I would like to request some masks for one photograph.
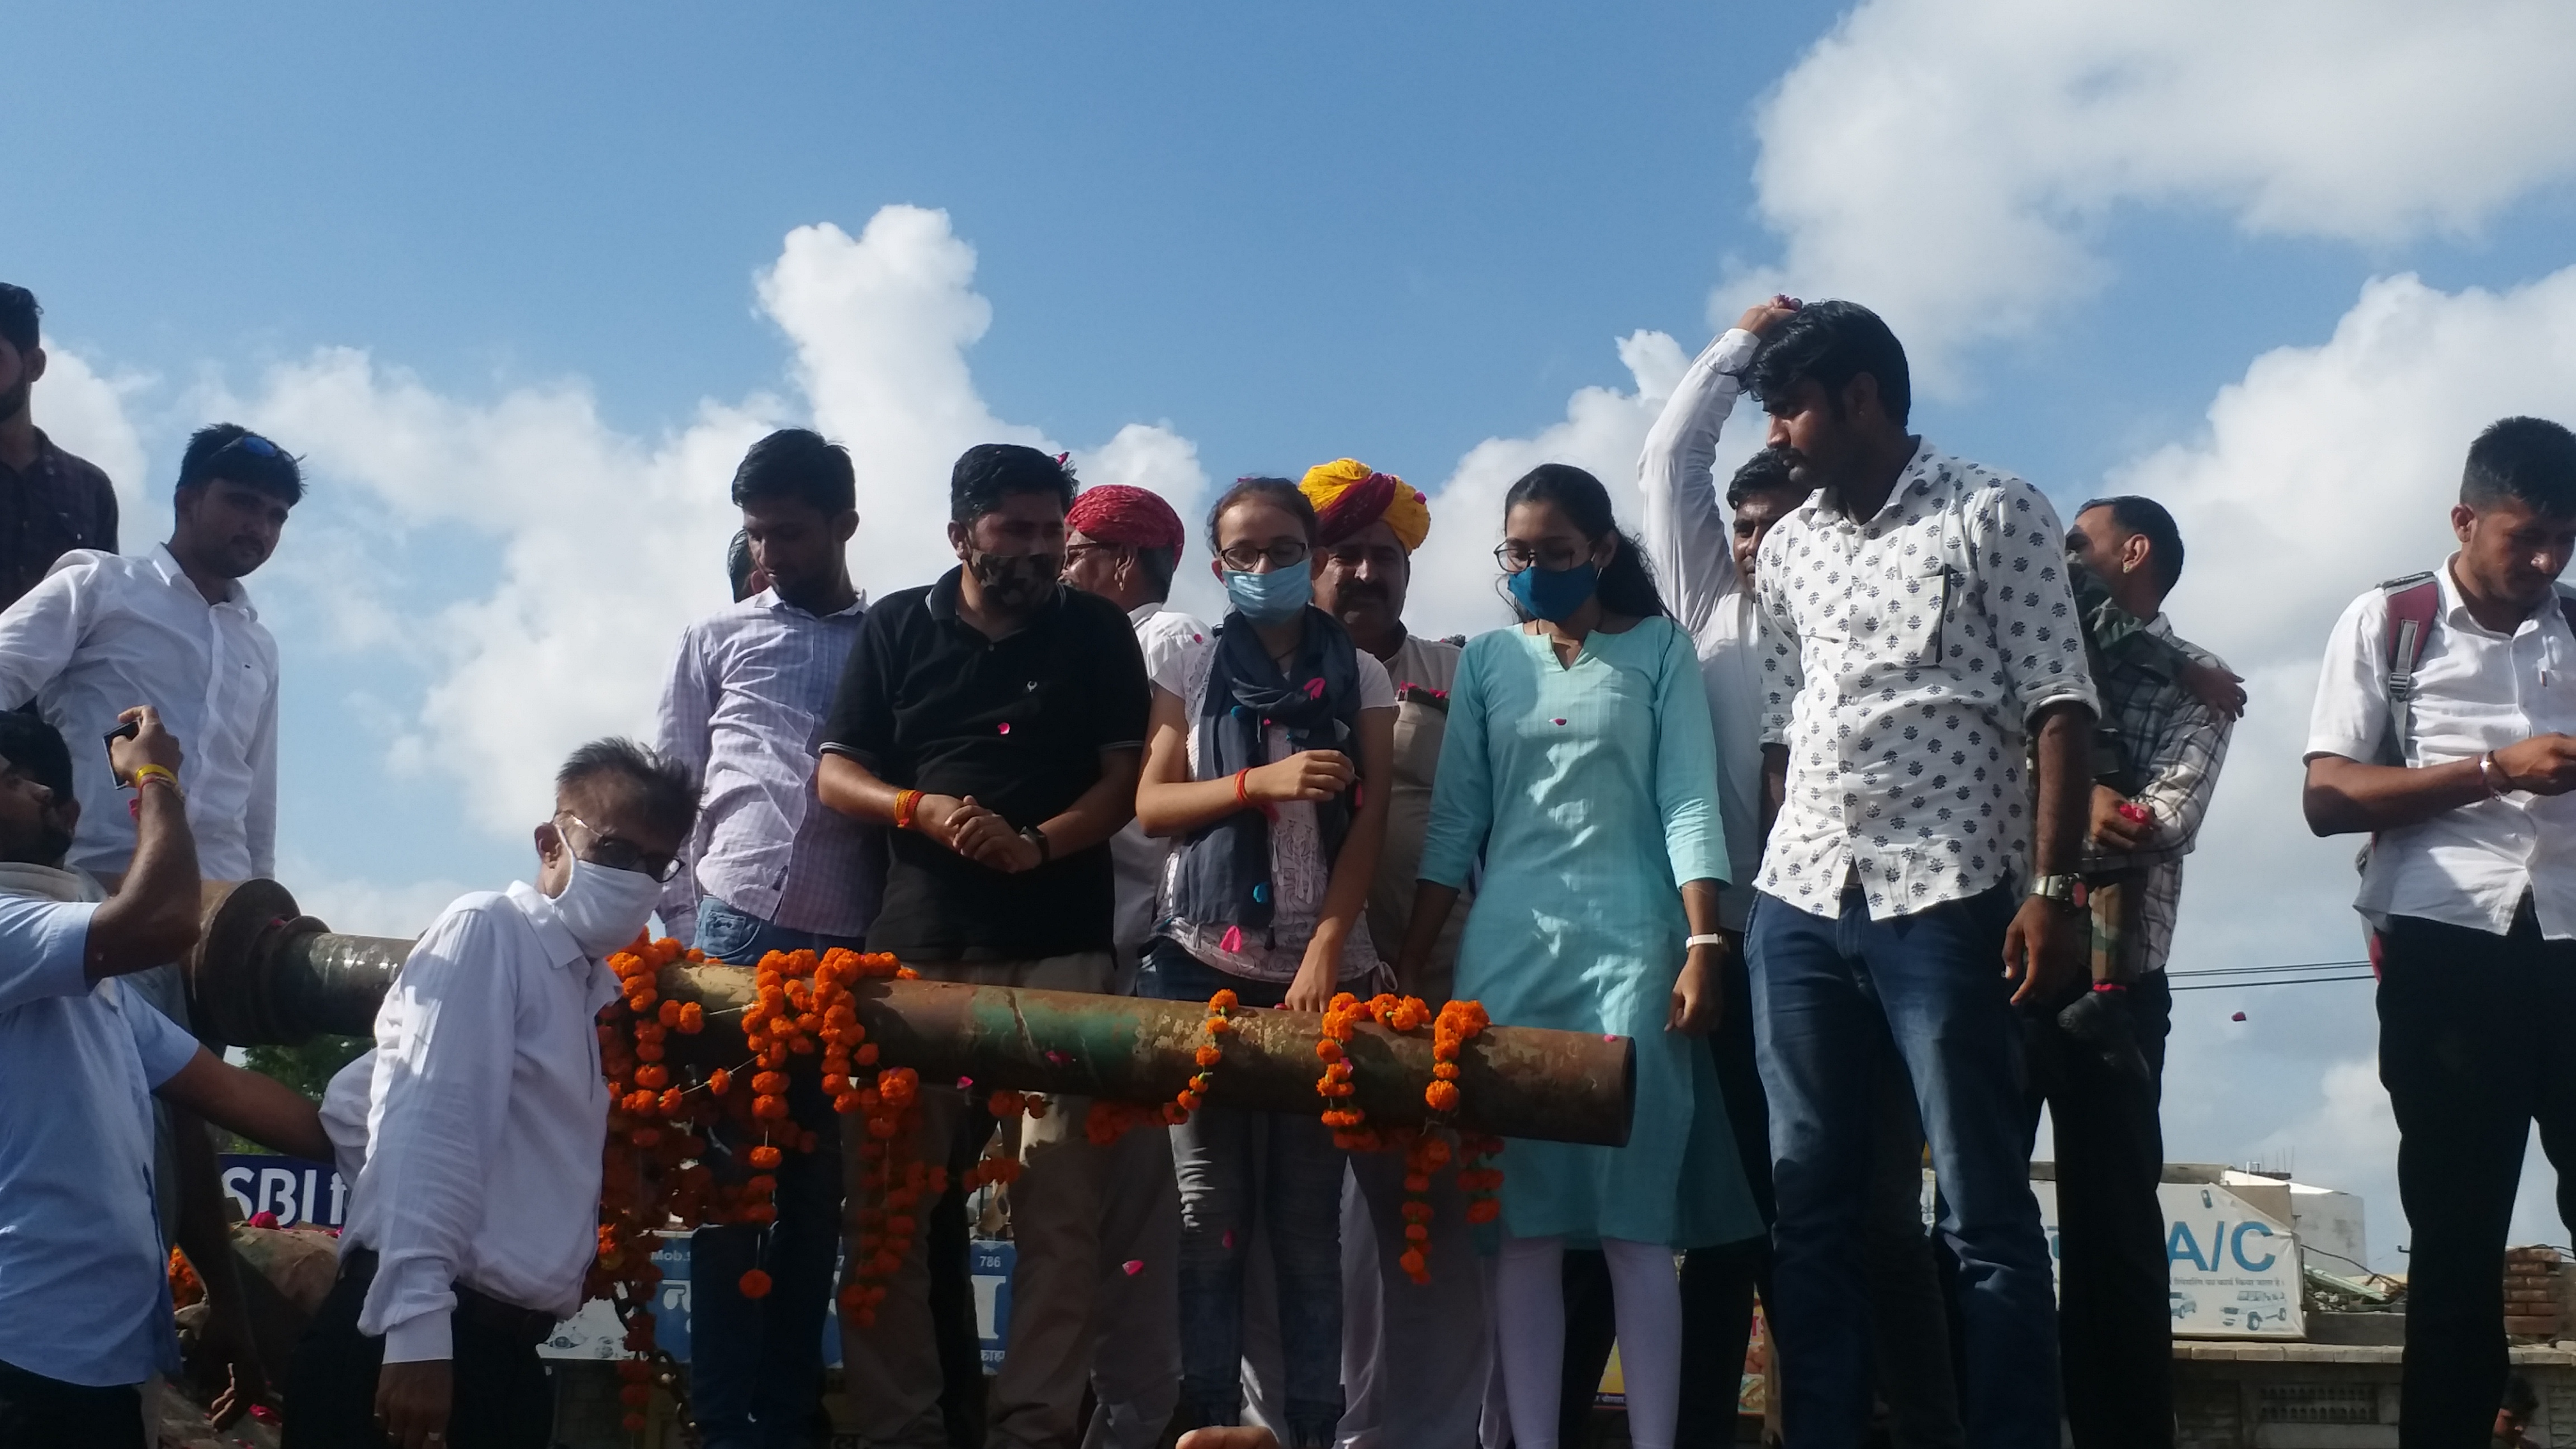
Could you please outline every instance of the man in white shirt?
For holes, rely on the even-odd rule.
[[[641,932],[691,833],[700,788],[687,769],[627,740],[605,739],[578,748],[558,773],[554,813],[535,829],[537,884],[461,896],[416,943],[377,1014],[374,1046],[332,1080],[323,1110],[337,1149],[362,1156],[341,1246],[341,1275],[299,1345],[290,1382],[286,1445],[327,1449],[390,1443],[402,1449],[544,1449],[553,1406],[536,1348],[576,1308],[594,1254],[608,1103],[593,1018],[617,993],[604,960]]]
[[[1721,817],[1733,871],[1721,898],[1721,920],[1738,961],[1762,859],[1762,731],[1766,714],[1763,628],[1753,588],[1761,542],[1808,497],[1780,452],[1765,448],[1748,457],[1725,486],[1722,509],[1714,463],[1722,429],[1743,389],[1742,377],[1766,333],[1797,309],[1793,299],[1777,296],[1750,308],[1695,359],[1649,432],[1640,456],[1641,543],[1699,657],[1717,743]],[[1873,1378],[1898,1449],[1941,1449],[1961,1442],[1939,1263],[1923,1231],[1920,1208],[1922,1135],[1910,1082],[1891,1051],[1881,1048],[1867,1207],[1861,1229],[1868,1286]],[[1731,1432],[1740,1394],[1723,1367],[1744,1361],[1755,1295],[1772,1291],[1770,1241],[1763,1237],[1685,1253],[1683,1266],[1685,1379],[1679,1431],[1683,1437]],[[1756,1061],[1750,981],[1739,964],[1724,973],[1725,1010],[1708,1040],[1743,1168],[1767,1221],[1774,1215],[1767,1106]],[[1583,1377],[1598,1377],[1591,1360],[1607,1356],[1611,1339],[1608,1271],[1597,1255],[1568,1256],[1568,1274],[1596,1269],[1599,1285],[1570,1302],[1569,1353],[1578,1339],[1573,1322],[1596,1319]]]
[[[1094,1312],[1092,1386],[1096,1404],[1083,1441],[1087,1449],[1151,1449],[1176,1409],[1180,1367],[1176,1293],[1179,1204],[1169,1143],[1159,1131],[1131,1131],[1111,1149],[1102,1202],[1101,1270]],[[1208,634],[1201,620],[1168,606],[1169,591],[1186,541],[1185,526],[1166,500],[1147,489],[1107,483],[1083,489],[1067,512],[1064,583],[1106,599],[1128,613],[1150,677],[1182,648]],[[1157,899],[1171,842],[1147,836],[1132,819],[1110,840],[1115,886],[1116,992],[1131,995],[1142,952],[1154,933]]]
[[[1428,1284],[1416,1284],[1404,1271],[1404,1166],[1401,1153],[1352,1154],[1342,1223],[1345,1412],[1340,1427],[1342,1449],[1462,1449],[1476,1444],[1491,1370],[1489,1310],[1482,1273],[1435,1269]],[[1372,941],[1401,942],[1408,925],[1451,687],[1463,649],[1457,640],[1416,635],[1404,624],[1413,555],[1426,541],[1431,521],[1425,496],[1402,479],[1347,457],[1309,469],[1299,485],[1319,516],[1313,602],[1344,625],[1355,645],[1384,664],[1398,699],[1386,834],[1370,889],[1367,920]],[[1442,1266],[1473,1262],[1475,1234],[1451,1175],[1432,1182],[1429,1258]],[[1467,912],[1457,911],[1418,980],[1398,982],[1398,990],[1438,1005],[1450,999],[1457,942]],[[1249,1308],[1246,1325],[1274,1339],[1278,1314]],[[1268,1280],[1267,1256],[1255,1253],[1250,1275]]]
[[[2372,833],[2357,906],[2371,925],[2379,970],[2380,1069],[2401,1135],[2397,1167],[2402,1203],[2413,1233],[2403,1374],[2405,1445],[2484,1443],[2508,1380],[2502,1284],[2504,1242],[2533,1122],[2560,1178],[2560,1217],[2576,1225],[2576,1067],[2563,1047],[2567,1021],[2576,1017],[2576,708],[2576,596],[2555,581],[2576,551],[2576,436],[2555,422],[2519,416],[2493,424],[2473,442],[2451,522],[2461,547],[2438,569],[2365,591],[2342,615],[2330,635],[2307,743],[2306,818],[2317,835]]]
[[[179,467],[170,539],[141,556],[72,549],[0,616],[0,710],[33,704],[67,740],[92,740],[114,726],[120,711],[139,702],[152,706],[192,763],[187,813],[205,879],[228,882],[274,875],[278,651],[239,581],[268,560],[305,486],[297,460],[270,440],[234,424],[218,424],[192,434]],[[157,1136],[162,1220],[174,1237],[202,1241],[221,1234],[220,1197],[195,1189],[216,1169],[211,1144],[183,1107],[161,1104]],[[77,749],[71,753],[79,820],[68,865],[111,881],[129,868],[137,827],[100,750]],[[186,989],[177,965],[165,964],[129,977],[125,986],[185,1028],[190,1025]]]
[[[119,711],[141,699],[156,708],[193,763],[188,815],[208,880],[237,880],[274,874],[278,653],[239,581],[267,562],[304,487],[298,461],[269,440],[236,425],[220,424],[196,431],[184,453],[175,494],[175,523],[169,541],[138,557],[74,549],[0,618],[0,709],[35,701],[43,717],[71,740],[92,737],[112,727]],[[69,863],[105,877],[123,872],[134,848],[135,830],[102,757],[76,749],[73,764],[83,820]]]
[[[134,783],[139,845],[119,889],[111,896],[87,873],[63,868],[80,806],[58,783],[68,764],[63,741],[47,724],[13,712],[0,715],[0,1221],[0,1443],[15,1449],[143,1449],[141,1382],[179,1369],[157,1205],[150,1101],[157,1096],[278,1149],[310,1157],[330,1151],[311,1103],[277,1082],[226,1064],[126,987],[125,977],[184,952],[198,936],[201,891],[179,783],[183,754],[149,709],[132,710],[136,733],[109,746],[114,773]],[[188,1244],[193,1263],[229,1270],[229,1245],[219,1230],[213,1241]],[[237,1414],[265,1394],[254,1380],[237,1379],[218,1413]]]
[[[753,967],[769,952],[861,950],[883,886],[883,831],[822,808],[812,789],[819,734],[866,609],[845,557],[858,524],[852,463],[846,451],[807,429],[773,431],[747,451],[730,485],[761,590],[685,630],[657,712],[656,747],[704,781],[704,804],[683,856],[688,865],[663,889],[664,925],[713,959]],[[816,1081],[800,1080],[789,1096],[795,1122],[816,1134],[816,1151],[790,1154],[775,1171],[777,1218],[764,1228],[745,1224],[704,1226],[692,1237],[691,1400],[707,1449],[793,1449],[806,1444],[822,1390],[822,1336],[841,1244],[842,1168],[838,1124]],[[754,1145],[723,1124],[715,1130],[719,1180],[738,1183],[754,1173],[737,1155]],[[754,1267],[768,1273],[772,1287],[762,1299],[744,1298],[737,1284]]]
[[[2054,1449],[2059,1440],[2056,1328],[2049,1257],[2027,1171],[2034,1130],[2024,1110],[2020,1004],[2052,1000],[2079,977],[2085,933],[2077,868],[2090,799],[2089,741],[2097,703],[2070,589],[2061,528],[2046,497],[2026,482],[1938,452],[1906,430],[1911,395],[1903,347],[1876,314],[1846,301],[1804,305],[1773,324],[1745,372],[1796,483],[1820,490],[1762,541],[1756,589],[1772,643],[1764,743],[1766,797],[1779,802],[1746,935],[1761,1070],[1769,1101],[1777,1217],[1774,1315],[1783,1372],[1784,1427],[1793,1446],[1858,1442],[1869,1353],[1862,1269],[1851,1249],[1869,1176],[1874,1093],[1850,1061],[1891,1038],[1911,1077],[1942,1192],[1941,1233],[1959,1260],[1967,1440],[1986,1449]],[[2036,738],[2036,806],[2025,753]]]

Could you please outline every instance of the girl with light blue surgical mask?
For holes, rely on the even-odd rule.
[[[1321,1012],[1338,989],[1366,996],[1393,984],[1362,914],[1381,848],[1392,775],[1395,692],[1384,666],[1311,602],[1317,522],[1309,500],[1285,479],[1243,479],[1212,510],[1209,540],[1231,609],[1213,634],[1158,661],[1147,753],[1138,788],[1137,819],[1147,834],[1177,840],[1161,892],[1159,929],[1139,970],[1138,994],[1194,1003],[1228,990],[1243,1006]],[[1331,1133],[1314,1114],[1258,1121],[1238,1110],[1205,1103],[1170,1134],[1183,1207],[1179,1281],[1183,1359],[1180,1427],[1231,1426],[1239,1419],[1244,1257],[1262,1227],[1276,1268],[1287,1449],[1332,1444],[1341,1410],[1340,1193],[1346,1166]]]

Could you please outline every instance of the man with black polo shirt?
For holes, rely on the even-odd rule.
[[[1150,688],[1128,620],[1112,603],[1059,585],[1072,476],[1059,460],[1018,444],[969,448],[952,471],[949,540],[961,564],[931,586],[888,595],[865,618],[823,740],[817,793],[832,810],[892,828],[884,896],[867,942],[934,980],[1105,993],[1113,987],[1113,871],[1107,841],[1132,815]],[[1083,1133],[1087,1101],[1060,1097],[1021,1133],[1022,1175],[1013,1193],[1016,1254],[1006,1359],[989,1395],[989,1446],[1071,1446],[1080,1439],[1080,1402],[1090,1363],[1103,1153]],[[864,1444],[943,1449],[939,1366],[928,1300],[925,1250],[918,1236],[871,1328],[844,1327],[844,1367]],[[967,1103],[958,1089],[924,1085],[921,1157],[944,1162]]]

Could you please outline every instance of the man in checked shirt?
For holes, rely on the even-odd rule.
[[[1907,431],[1909,380],[1903,348],[1879,317],[1847,301],[1802,306],[1782,298],[1744,377],[1770,417],[1769,441],[1814,496],[1776,525],[1757,553],[1756,594],[1766,629],[1765,801],[1777,810],[1746,935],[1760,1069],[1769,1099],[1777,1208],[1773,1315],[1783,1372],[1784,1430],[1792,1449],[1843,1449],[1861,1440],[1867,1399],[1868,1320],[1857,1241],[1874,1117],[1870,1074],[1851,1067],[1891,1039],[1912,1080],[1942,1194],[1941,1232],[1958,1259],[1966,1439],[1982,1449],[2054,1449],[2059,1442],[2058,1352],[2049,1258],[2027,1172],[2033,1136],[2017,1007],[2056,1000],[2080,979],[2086,930],[2077,875],[2089,801],[2089,747],[2096,702],[2055,512],[2028,482],[1940,453]],[[2036,791],[2025,766],[2035,736]]]
[[[2167,1222],[2157,1193],[2161,1177],[2160,1080],[2172,1006],[2164,970],[2177,914],[2183,868],[2218,778],[2242,692],[2215,656],[2174,636],[2161,605],[2181,575],[2185,548],[2171,514],[2149,498],[2124,496],[2085,503],[2066,536],[2067,548],[2136,627],[2132,638],[2115,644],[2097,627],[2104,722],[2117,737],[2116,760],[2098,758],[2083,865],[2095,926],[2093,1004],[2124,1011],[2135,1042],[2115,1060],[2070,1034],[2055,1011],[2033,1017],[2029,1035],[2032,1120],[2044,1101],[2053,1123],[2060,1239],[2060,1336],[2066,1409],[2078,1449],[2173,1444]]]
[[[686,629],[659,707],[656,746],[705,780],[704,805],[659,908],[667,928],[717,960],[751,966],[769,951],[860,949],[881,897],[884,864],[882,830],[822,807],[813,788],[818,738],[867,606],[849,573],[845,552],[858,524],[853,465],[845,450],[806,429],[770,433],[747,452],[731,483],[759,590]],[[815,1134],[815,1151],[789,1154],[776,1170],[778,1219],[766,1232],[746,1224],[701,1228],[693,1237],[692,1353],[695,1411],[709,1449],[769,1449],[806,1444],[821,1392],[823,1330],[841,1234],[842,1172],[839,1131],[828,1104],[809,1083],[790,1094],[795,1120]],[[764,1299],[745,1298],[738,1281],[757,1266],[775,1285]],[[752,1145],[718,1131],[717,1144],[729,1159]],[[719,1168],[733,1182],[752,1175],[747,1161]]]

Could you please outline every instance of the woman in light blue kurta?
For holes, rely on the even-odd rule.
[[[1635,1039],[1638,1099],[1628,1146],[1617,1149],[1514,1139],[1501,1156],[1504,1241],[1496,1322],[1518,1449],[1554,1449],[1563,1323],[1558,1267],[1566,1240],[1600,1243],[1611,1264],[1632,1438],[1639,1449],[1670,1449],[1679,1390],[1680,1301],[1670,1250],[1751,1238],[1763,1228],[1737,1158],[1709,1054],[1697,1038],[1714,1021],[1725,962],[1716,932],[1726,860],[1717,806],[1712,725],[1692,642],[1666,615],[1632,543],[1616,531],[1602,485],[1582,470],[1549,464],[1516,483],[1507,500],[1506,541],[1498,552],[1525,625],[1480,636],[1465,648],[1452,693],[1406,955],[1435,936],[1479,857],[1484,869],[1458,954],[1456,996],[1481,1001],[1496,1024],[1620,1034]]]

